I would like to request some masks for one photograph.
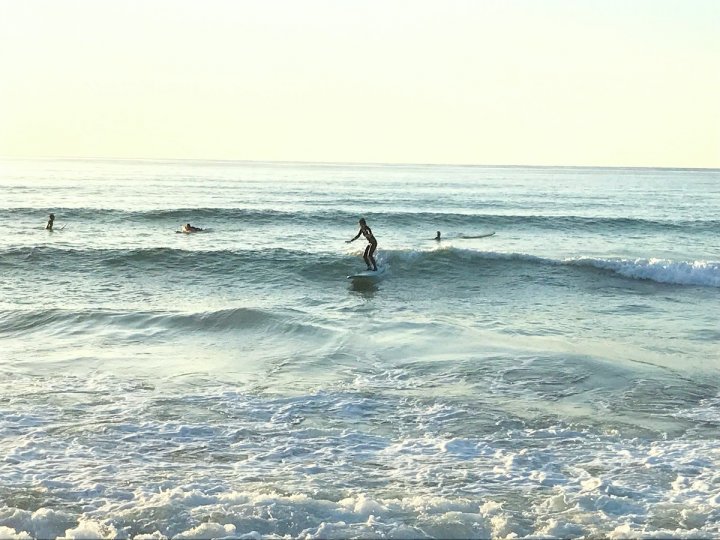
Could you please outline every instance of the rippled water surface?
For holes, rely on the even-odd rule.
[[[705,537],[720,537],[720,172],[709,170],[531,168],[254,163],[48,160],[0,162],[0,220],[5,226],[0,253],[0,537],[233,538]],[[378,240],[382,279],[361,281],[345,277],[363,269],[361,240],[347,244],[364,216]],[[187,221],[206,230],[190,235],[176,232]],[[49,212],[56,213],[54,232],[43,230]]]

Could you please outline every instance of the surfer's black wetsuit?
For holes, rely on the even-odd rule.
[[[360,229],[357,235],[352,239],[349,242],[356,240],[362,234],[370,244],[365,249],[363,256],[367,266],[367,269],[377,271],[377,265],[373,256],[374,253],[377,247],[377,242],[369,226],[363,221],[360,222]]]

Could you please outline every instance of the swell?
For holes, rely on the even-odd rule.
[[[456,248],[444,248],[430,251],[390,251],[385,254],[389,263],[410,271],[424,271],[434,265],[454,266],[465,265],[470,268],[480,265],[507,266],[515,266],[519,264],[531,266],[563,266],[576,269],[595,272],[599,270],[634,280],[647,280],[659,283],[687,286],[696,286],[720,288],[720,261],[690,261],[655,258],[644,259],[614,258],[595,258],[591,257],[556,259],[521,253],[507,253],[480,251]]]
[[[580,230],[603,233],[640,232],[644,231],[708,233],[715,233],[720,227],[720,219],[700,220],[676,219],[671,220],[631,218],[627,217],[592,217],[573,215],[498,214],[478,212],[387,211],[383,212],[365,212],[361,214],[374,223],[386,226],[411,226],[429,224],[439,227],[468,228],[469,232],[478,227],[550,230]],[[176,225],[190,220],[208,226],[214,226],[232,224],[232,226],[302,225],[308,222],[343,226],[357,221],[359,213],[339,209],[287,211],[264,209],[230,208],[182,208],[129,211],[114,209],[80,208],[58,208],[53,211],[65,221],[81,221],[100,225],[115,224],[149,224]],[[39,213],[44,215],[45,210],[40,211],[36,208],[0,209],[0,220],[11,222],[21,219],[37,221]]]
[[[123,332],[135,338],[178,333],[197,332],[218,332],[246,330],[281,329],[283,333],[313,331],[318,330],[309,324],[298,322],[298,312],[287,310],[280,312],[249,308],[232,308],[206,312],[192,313],[153,311],[121,311],[102,309],[76,310],[52,309],[10,310],[0,312],[0,336],[11,337],[25,336],[29,333],[39,331],[49,334],[60,334],[68,336],[74,336],[86,334],[97,335],[98,329],[103,333]]]
[[[185,276],[189,273],[210,278],[218,276],[229,276],[258,284],[276,281],[320,281],[336,279],[360,264],[357,255],[283,249],[192,251],[170,248],[80,250],[46,247],[38,247],[31,249],[12,248],[4,251],[0,260],[0,269],[32,273],[55,272],[83,273],[105,271],[122,279],[128,272],[140,275],[157,275],[169,279],[176,274]],[[377,255],[379,263],[388,265],[391,274],[409,277],[425,274],[441,278],[449,267],[473,275],[478,267],[491,265],[500,269],[522,265],[539,267],[546,266],[560,266],[582,271],[592,271],[594,276],[598,270],[635,280],[648,280],[666,284],[720,288],[720,262],[699,260],[675,260],[656,258],[613,258],[591,257],[556,259],[521,253],[506,253],[456,248],[443,248],[424,250],[380,250]]]
[[[127,279],[156,285],[185,287],[189,281],[204,287],[239,284],[256,287],[274,286],[278,287],[301,286],[307,283],[344,277],[357,261],[357,257],[283,249],[193,251],[169,248],[115,249],[79,249],[40,246],[29,249],[15,248],[0,251],[0,271],[15,276],[30,276],[33,281],[39,276],[47,276],[56,281],[83,279],[115,288]],[[18,280],[8,280],[6,286],[20,291],[25,285]]]

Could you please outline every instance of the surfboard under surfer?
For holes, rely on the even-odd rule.
[[[367,224],[365,219],[361,218],[359,221],[360,229],[356,236],[351,239],[346,241],[346,243],[350,243],[357,239],[362,235],[365,237],[369,244],[365,249],[363,256],[365,262],[367,266],[367,270],[377,271],[377,265],[373,256],[374,253],[377,247],[377,242],[370,228]]]

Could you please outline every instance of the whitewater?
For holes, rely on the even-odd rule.
[[[720,170],[407,165],[156,160],[0,160],[0,271],[0,538],[601,538],[720,538]],[[345,279],[364,268],[362,240],[347,245],[364,217],[378,240],[378,261],[387,270],[377,282]],[[188,222],[205,230],[194,234],[177,233]],[[43,229],[50,212],[55,214],[54,231]]]

